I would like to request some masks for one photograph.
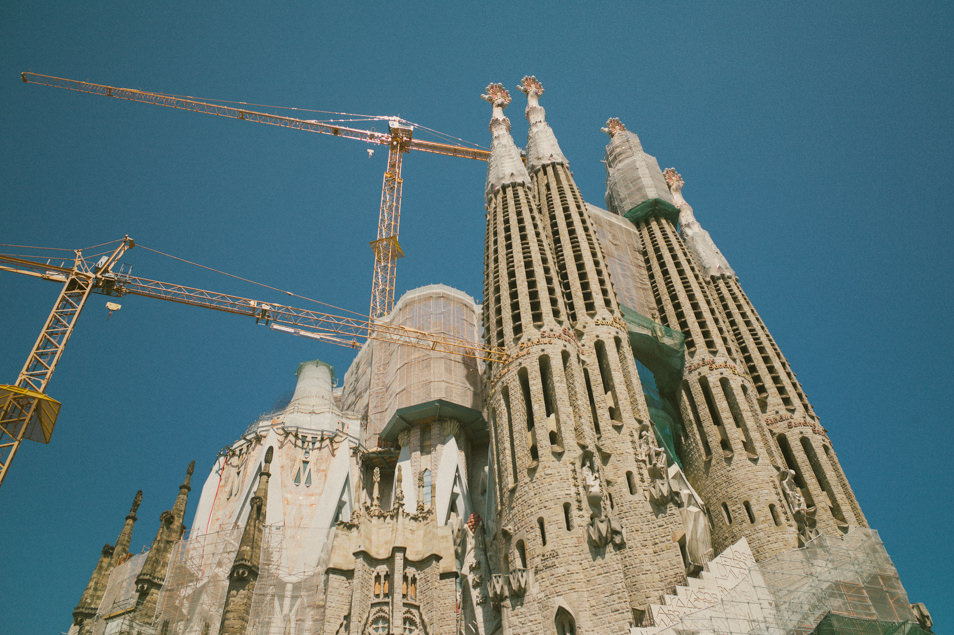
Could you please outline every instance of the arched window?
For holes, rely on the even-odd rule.
[[[544,547],[547,543],[546,533],[545,529],[544,520],[541,516],[537,520],[542,546],[543,545]]]
[[[727,505],[724,501],[721,505],[722,509],[725,519],[728,524],[732,524],[732,519],[731,514]]]
[[[747,514],[750,523],[754,524],[756,521],[753,510],[749,502],[750,501],[744,501],[743,506]]]
[[[527,560],[526,549],[525,544],[523,540],[516,541],[516,549],[519,559],[520,567],[526,569],[527,567]]]
[[[302,459],[300,463],[294,479],[294,485],[300,485],[303,483],[307,486],[312,485],[312,477],[310,463],[308,460]]]
[[[389,628],[389,623],[388,618],[384,615],[379,615],[372,620],[368,628],[368,633],[371,635],[387,635]]]
[[[556,631],[557,635],[576,635],[576,630],[575,621],[570,613],[564,608],[560,607],[557,611],[555,618]]]

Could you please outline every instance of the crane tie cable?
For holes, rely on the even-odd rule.
[[[262,283],[191,261],[145,246],[138,242],[136,247],[188,264],[220,274],[229,277],[291,296],[328,307],[336,310],[346,312],[366,318],[365,314],[360,313],[298,294]]]

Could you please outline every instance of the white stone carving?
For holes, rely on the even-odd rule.
[[[672,194],[675,206],[680,210],[679,222],[683,239],[697,266],[701,269],[704,276],[709,277],[726,275],[735,277],[734,272],[708,233],[695,218],[692,207],[688,204],[681,193],[684,181],[679,173],[673,168],[667,168],[663,174]]]

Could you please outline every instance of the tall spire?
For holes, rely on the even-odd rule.
[[[725,258],[721,253],[708,233],[694,217],[693,210],[681,193],[684,181],[680,174],[673,168],[667,168],[663,173],[666,182],[669,186],[676,207],[680,210],[679,221],[682,237],[693,257],[696,265],[703,269],[703,276],[727,275],[731,276],[735,275]]]
[[[635,209],[652,201],[651,205],[661,202],[663,207],[668,207],[674,217],[678,214],[672,204],[672,198],[656,159],[644,151],[637,135],[629,130],[618,118],[610,118],[601,130],[610,136],[610,143],[606,146],[605,160],[607,175],[606,203],[609,210],[620,215],[627,215]]]
[[[510,183],[523,183],[529,185],[530,177],[510,134],[511,124],[503,112],[512,100],[508,91],[499,83],[491,83],[485,89],[486,93],[480,97],[494,106],[489,128],[492,135],[491,153],[489,158],[485,193],[486,201],[504,185]]]
[[[103,547],[99,560],[80,601],[73,612],[74,622],[79,628],[79,634],[84,635],[91,632],[92,625],[90,621],[95,615],[103,598],[110,574],[113,568],[122,561],[127,554],[131,539],[133,526],[137,518],[136,513],[142,499],[142,493],[140,489],[135,495],[132,506],[114,547],[108,544]]]
[[[560,148],[554,133],[545,119],[545,109],[539,105],[539,98],[544,92],[542,85],[534,76],[525,76],[517,88],[527,95],[528,101],[525,112],[530,125],[528,133],[527,150],[527,167],[531,172],[544,165],[551,163],[568,163]]]
[[[150,550],[147,555],[142,568],[135,581],[137,591],[139,595],[134,619],[139,622],[152,620],[156,610],[159,591],[164,583],[173,545],[181,538],[185,530],[183,522],[195,464],[194,459],[189,465],[184,481],[179,487],[179,493],[171,511],[164,511],[160,516],[160,525]]]
[[[220,635],[243,635],[247,630],[252,598],[259,571],[270,475],[270,466],[275,448],[269,447],[266,452],[255,496],[251,499],[249,513],[244,531],[229,576],[229,586],[219,631]]]

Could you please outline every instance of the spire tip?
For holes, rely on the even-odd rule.
[[[612,139],[618,132],[627,130],[625,126],[616,116],[608,119],[604,127],[601,128],[601,131],[609,135]]]
[[[504,87],[502,83],[491,83],[483,90],[487,91],[480,97],[494,106],[504,109],[511,103],[512,99],[508,91]]]
[[[530,93],[534,93],[538,96],[542,95],[544,92],[541,82],[533,75],[524,76],[517,88],[530,97]]]

